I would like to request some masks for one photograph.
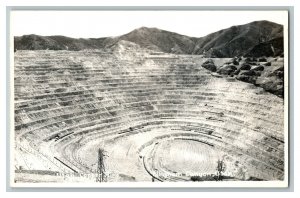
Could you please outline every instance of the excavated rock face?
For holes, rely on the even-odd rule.
[[[281,97],[283,97],[284,89],[283,82],[282,80],[277,78],[278,77],[272,76],[274,77],[265,78],[267,77],[258,77],[255,83],[256,84],[265,89],[265,90],[270,92]]]
[[[240,70],[250,70],[251,69],[251,65],[247,63],[244,63],[240,68]]]
[[[251,64],[252,62],[252,64],[255,63],[256,65],[257,60],[258,62],[257,58],[253,57],[248,57],[244,59],[244,62]]]
[[[247,76],[259,76],[260,74],[260,73],[254,70],[250,70],[248,71],[244,71],[240,72],[239,76],[240,75]]]
[[[250,83],[263,88],[267,91],[276,95],[283,98],[284,89],[283,85],[284,77],[284,71],[283,58],[280,56],[275,58],[271,57],[245,57],[247,58],[236,57],[227,62],[223,65],[217,68],[217,73],[221,75],[234,77],[238,80],[245,82]],[[207,64],[213,62],[210,59]]]
[[[265,66],[271,66],[271,62],[268,62],[263,65]]]
[[[239,65],[239,59],[234,59],[232,63],[235,65]]]
[[[257,71],[263,71],[264,70],[264,66],[260,65],[259,66],[255,66],[250,70]]]
[[[262,76],[257,79],[256,83],[260,86],[264,88],[266,90],[272,93],[281,97],[283,97],[284,91],[284,70],[283,63],[280,63],[280,61],[278,62],[273,62],[274,66],[267,67],[267,71]]]
[[[259,58],[258,61],[261,62],[267,62],[267,58],[263,57],[261,58]]]
[[[244,75],[239,75],[235,78],[238,80],[249,83],[254,84],[255,84],[255,83],[257,79],[255,76],[253,76],[242,74]]]
[[[239,65],[239,61],[241,61],[241,58],[236,57],[234,58],[233,58],[229,61],[224,64],[227,64],[229,65],[232,64],[236,66]]]
[[[255,85],[263,88],[267,91],[276,95],[280,97],[283,97],[284,89],[283,84],[284,80],[283,75],[284,77],[284,66],[283,59],[278,58],[267,58],[261,57],[263,58],[258,58],[259,63],[256,64],[258,65],[252,65],[251,71],[247,72],[241,72],[236,78],[239,80],[255,84]]]
[[[237,69],[238,68],[234,65],[226,65],[222,66],[222,67],[218,69],[217,73],[225,75],[230,75],[234,73]]]
[[[211,70],[209,71],[216,72],[217,70],[217,69],[215,65],[213,60],[211,59],[209,59],[203,63],[202,66],[203,67],[206,69]]]

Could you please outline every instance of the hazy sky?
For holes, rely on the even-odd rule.
[[[110,36],[118,36],[129,32],[135,29],[143,26],[150,27],[155,27],[166,30],[189,36],[200,37],[216,31],[236,25],[244,24],[258,20],[267,20],[282,24],[287,24],[287,12],[283,11],[13,11],[11,17],[11,31],[14,36],[20,36],[25,34],[50,35],[62,35],[77,38],[96,38]]]

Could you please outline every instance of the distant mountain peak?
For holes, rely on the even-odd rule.
[[[161,30],[155,27],[149,27],[143,26],[135,29],[135,30],[139,31],[138,30],[146,31],[157,30]]]
[[[137,28],[130,32],[124,35],[133,34],[150,34],[154,32],[158,32],[163,31],[159,29],[154,27],[149,27],[144,26]]]

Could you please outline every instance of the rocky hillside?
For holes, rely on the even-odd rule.
[[[30,35],[26,35],[19,37],[15,37],[14,40],[14,48],[17,50],[69,50],[76,51],[86,49],[97,49],[104,48],[106,43],[111,39],[107,38],[103,38],[93,39],[95,38],[87,39],[78,39],[62,36],[41,36],[32,34]]]
[[[243,25],[235,26],[219,31],[200,38],[190,37],[167,31],[154,28],[141,27],[121,36],[112,38],[112,37],[103,38],[77,39],[61,36],[49,36],[27,35],[15,38],[14,46],[16,50],[71,50],[98,49],[109,48],[119,41],[122,40],[129,41],[137,44],[144,48],[170,53],[181,54],[203,54],[207,57],[231,57],[247,55],[264,56],[272,55],[275,47],[275,55],[282,53],[283,49],[283,26],[278,24],[267,21],[257,21]]]
[[[256,86],[261,87],[265,90],[278,96],[284,98],[284,61],[283,57],[278,56],[276,57],[272,57],[264,58],[266,57],[254,58],[249,57],[245,58],[234,58],[222,65],[217,67],[212,59],[209,59],[201,65],[212,72],[217,72],[213,75],[217,74],[221,76],[226,76],[230,78],[234,78],[241,81],[253,84]]]
[[[272,57],[279,56],[283,54],[284,45],[283,41],[283,37],[278,37],[266,42],[259,43],[259,44],[255,46],[251,49],[244,55],[247,57],[258,57],[262,56],[262,53],[260,52],[264,52],[264,56]]]
[[[171,32],[166,31],[155,28],[150,28],[142,27],[120,37],[119,39],[133,42],[140,45],[142,47],[164,52],[168,53],[185,54],[192,54],[194,50],[195,44],[197,40],[197,38],[190,37]]]
[[[276,38],[283,40],[283,26],[278,24],[267,21],[256,21],[251,23],[243,25],[235,26],[225,29],[219,31],[198,39],[193,54],[204,54],[208,57],[229,57],[242,56],[246,54],[249,50],[258,45],[269,41]],[[264,56],[265,51],[261,51],[258,56]]]

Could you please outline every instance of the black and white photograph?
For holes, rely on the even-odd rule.
[[[12,10],[10,14],[10,44],[11,113],[10,148],[10,185],[14,187],[70,187],[74,186],[93,187],[109,186],[154,187],[168,186],[197,187],[287,187],[289,174],[289,136],[288,123],[289,19],[287,10],[190,10],[126,10],[94,11]]]

